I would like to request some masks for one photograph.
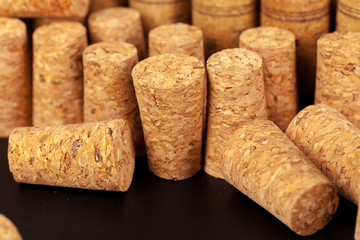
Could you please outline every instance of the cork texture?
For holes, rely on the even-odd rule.
[[[133,175],[135,162],[135,154],[130,127],[127,121],[121,119],[99,122],[56,126],[39,128],[35,127],[21,128],[16,128],[11,134],[9,139],[8,156],[10,170],[13,175],[16,182],[25,183],[98,190],[127,191],[131,183]]]
[[[145,155],[145,146],[142,128],[131,72],[134,66],[138,63],[138,59],[136,47],[131,44],[123,42],[102,42],[88,46],[83,53],[84,77],[84,122],[100,121],[114,119],[127,119],[130,125],[137,155]]]
[[[255,53],[245,49],[238,48],[224,50],[213,55],[208,59],[207,64],[209,86],[208,87],[208,109],[207,130],[205,160],[205,172],[214,177],[223,178],[221,171],[221,158],[226,144],[229,140],[230,134],[239,126],[247,121],[251,121],[255,119],[267,119],[265,93],[263,75],[263,65],[261,57]]]
[[[37,19],[33,19],[34,29],[35,29],[44,25],[47,25],[52,23],[68,21],[72,21],[79,22],[83,24],[85,23],[85,18],[35,18]]]
[[[223,172],[225,179],[239,190],[264,208],[285,224],[296,233],[303,236],[310,235],[322,229],[331,219],[337,208],[339,199],[336,188],[286,136],[275,124],[267,120],[256,120],[242,125],[235,131],[225,149],[223,157]]]
[[[204,35],[205,49],[206,57],[208,58],[213,54],[224,49],[238,47],[240,33],[248,28],[256,27],[258,21],[257,6],[257,0],[192,0],[192,16],[193,24],[202,30]]]
[[[355,234],[354,237],[355,240],[360,240],[360,209],[358,206],[358,210],[356,220]]]
[[[166,54],[147,58],[134,67],[132,74],[137,98],[140,110],[140,114],[144,132],[149,168],[154,174],[162,178],[170,180],[180,180],[188,178],[197,173],[201,168],[201,158],[204,99],[205,70],[204,66],[199,60],[194,57],[183,55]]]
[[[0,214],[0,239],[3,240],[22,240],[21,234],[19,232],[17,228],[12,221],[2,214]]]
[[[360,30],[360,2],[357,0],[338,0],[337,6],[336,21],[336,30],[339,31],[354,31],[359,32]]]
[[[99,10],[95,12],[90,15],[88,21],[88,25],[90,33],[92,43],[95,43],[103,41],[122,41],[130,43],[136,46],[138,50],[139,58],[141,59],[145,58],[147,54],[141,21],[140,13],[136,10],[128,8],[122,7],[113,7],[115,8],[110,8]]]
[[[89,13],[91,13],[101,9],[114,7],[119,6],[126,6],[127,4],[127,0],[91,0],[90,2]]]
[[[30,126],[32,123],[31,114],[32,110],[31,105],[31,79],[29,65],[29,58],[26,25],[21,21],[17,19],[4,18],[0,18],[0,100],[0,137],[8,137],[13,128],[21,126]]]
[[[296,73],[296,53],[295,38],[294,34],[287,30],[275,27],[268,27],[264,26],[247,30],[242,33],[240,37],[240,47],[256,52],[262,57],[264,66],[264,75],[267,109],[268,119],[274,122],[284,133],[288,125],[296,114],[298,109],[297,96]]]

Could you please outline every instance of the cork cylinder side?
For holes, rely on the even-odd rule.
[[[203,110],[205,74],[205,69],[203,64],[199,60],[194,57],[183,55],[165,54],[148,58],[134,67],[132,74],[137,98],[140,110],[140,114],[144,132],[149,168],[154,174],[162,178],[170,180],[180,180],[188,178],[197,173],[201,168],[202,129],[203,127]]]
[[[119,6],[126,6],[127,4],[127,0],[91,0],[90,2],[89,13],[91,13],[101,9],[109,8]]]
[[[222,178],[221,167],[221,158],[225,146],[229,139],[230,134],[239,126],[247,121],[251,121],[255,119],[267,119],[265,92],[263,74],[263,65],[261,57],[257,54],[251,51],[240,48],[224,50],[213,55],[208,59],[207,64],[209,86],[208,89],[208,112],[205,160],[205,172],[214,177]]]
[[[17,228],[12,221],[2,214],[0,214],[0,235],[2,240],[22,240],[22,237]]]
[[[223,157],[223,173],[225,179],[239,190],[264,208],[285,224],[296,233],[303,236],[310,235],[322,229],[331,219],[337,208],[339,199],[336,188],[286,136],[275,124],[267,120],[255,120],[241,126],[235,131],[225,149]]]
[[[240,47],[256,52],[262,57],[264,66],[264,75],[266,98],[268,119],[274,122],[284,133],[288,125],[296,114],[298,108],[297,97],[296,74],[296,53],[295,38],[294,34],[287,30],[275,27],[264,27],[266,26],[246,30],[241,34],[239,42]]]
[[[5,18],[0,18],[0,102],[0,137],[7,138],[14,127],[25,126],[30,126],[32,123],[31,114],[32,110],[31,97],[31,79],[29,65],[29,57],[26,25],[21,21],[17,19]]]
[[[336,30],[339,31],[353,31],[360,32],[360,2],[356,0],[338,0],[337,4],[336,23]]]
[[[33,23],[34,29],[35,29],[44,25],[47,25],[53,23],[66,21],[70,21],[79,22],[83,24],[85,23],[85,18],[35,18],[37,19],[33,19]]]

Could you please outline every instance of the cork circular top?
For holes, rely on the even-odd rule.
[[[89,25],[93,28],[94,27],[109,28],[124,28],[128,27],[129,23],[131,23],[140,19],[140,14],[137,10],[123,7],[115,7],[111,8],[107,8],[96,11],[91,14],[88,20]]]
[[[150,31],[149,36],[149,41],[157,42],[158,43],[163,42],[167,44],[169,43],[177,45],[180,44],[188,43],[192,43],[197,41],[202,38],[203,35],[201,30],[195,26],[193,26],[188,24],[180,23],[177,23],[173,24],[169,24],[160,26],[155,28]]]
[[[26,40],[26,25],[21,20],[13,18],[0,18],[0,46],[8,47],[9,45],[13,46],[19,42],[22,46]]]
[[[321,47],[322,51],[333,52],[334,52],[338,53],[340,48],[342,51],[346,51],[348,55],[350,55],[355,51],[357,51],[357,55],[359,53],[360,49],[360,32],[332,32],[334,33],[329,33],[324,35],[319,39],[317,43],[319,48]]]
[[[84,61],[105,62],[113,63],[116,62],[122,62],[132,58],[137,57],[137,48],[132,44],[119,41],[114,42],[102,42],[93,44],[89,46],[83,51]]]

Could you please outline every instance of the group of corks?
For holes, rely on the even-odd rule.
[[[262,0],[260,6],[253,0],[129,0],[130,8],[118,6],[128,4],[118,0],[58,0],[20,1],[0,0],[0,70],[1,94],[0,137],[9,137],[8,158],[10,170],[17,182],[100,190],[127,191],[131,183],[135,166],[135,156],[147,155],[149,169],[160,178],[171,180],[187,179],[202,169],[202,148],[206,149],[204,171],[214,177],[224,179],[263,207],[299,235],[310,235],[320,230],[330,221],[338,206],[338,193],[358,205],[360,190],[360,113],[360,64],[360,32],[360,4],[353,0],[338,0],[337,32],[329,34],[330,1],[276,0]],[[34,18],[36,29],[32,35],[32,83],[31,81],[27,27],[21,20],[9,17]],[[0,235],[12,239],[22,239],[16,228],[4,217],[0,215]],[[311,94],[314,90],[316,72],[315,104],[298,113],[298,87],[301,95]],[[88,46],[87,29],[84,24],[88,26],[91,45]],[[260,27],[255,28],[258,23],[258,8],[260,8]],[[360,222],[355,238],[360,239]],[[189,25],[191,13],[193,25]]]

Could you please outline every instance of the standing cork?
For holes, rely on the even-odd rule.
[[[197,58],[184,55],[165,54],[148,58],[135,66],[132,73],[144,132],[149,168],[156,175],[162,178],[170,180],[181,180],[191,177],[201,169],[201,155],[202,141],[204,88],[205,80],[205,70],[203,65]]]
[[[206,58],[217,52],[224,49],[238,47],[239,36],[244,29],[255,27],[257,24],[257,0],[192,0],[192,12],[193,24],[201,29],[204,34],[205,48]]]
[[[213,55],[207,60],[207,67],[209,80],[208,113],[205,165],[205,172],[217,178],[223,178],[221,171],[221,158],[225,146],[229,139],[230,134],[240,125],[247,121],[255,119],[267,119],[265,93],[263,75],[263,66],[261,57],[255,53],[245,49],[238,48],[224,50]]]
[[[91,0],[90,3],[89,13],[91,13],[101,9],[113,7],[118,6],[126,6],[127,4],[127,0]]]
[[[102,122],[67,125],[38,128],[34,127],[30,128],[16,128],[11,134],[9,139],[8,156],[10,169],[16,182],[34,184],[101,190],[124,191],[128,190],[132,180],[135,162],[135,154],[130,127],[127,121],[122,119]]]
[[[225,179],[239,190],[264,208],[285,224],[296,233],[303,236],[310,235],[322,229],[331,219],[337,208],[339,199],[336,188],[306,157],[286,136],[275,124],[267,120],[257,120],[245,124],[236,130],[225,150],[223,157],[223,174]]]
[[[131,71],[138,61],[138,59],[136,47],[131,44],[122,42],[102,42],[88,46],[83,53],[84,77],[84,122],[100,121],[114,119],[128,119],[131,128],[137,155],[145,155],[145,150],[144,139],[135,92],[131,75]]]
[[[339,31],[355,31],[360,32],[360,2],[357,0],[338,0],[337,8],[336,23],[336,30]]]
[[[19,232],[17,228],[12,221],[2,214],[0,214],[0,239],[3,240],[22,240],[21,234]]]
[[[31,119],[31,79],[29,66],[29,62],[26,25],[21,21],[17,19],[4,18],[0,18],[0,100],[0,137],[8,137],[13,128],[20,126],[31,126]]]
[[[99,10],[91,14],[88,20],[88,24],[92,43],[95,43],[103,41],[122,41],[130,43],[136,46],[139,54],[139,58],[142,59],[147,56],[143,32],[140,16],[139,12],[133,9],[121,7],[116,7]]]
[[[313,95],[315,87],[316,63],[316,42],[325,33],[329,32],[330,18],[330,0],[261,0],[261,25],[272,26],[276,26],[290,31],[294,33],[297,39],[297,64],[298,84],[300,95]]]
[[[262,57],[264,66],[264,76],[268,119],[274,122],[283,131],[285,131],[288,125],[296,114],[298,109],[297,98],[296,73],[296,53],[295,38],[294,34],[289,31],[275,27],[260,27],[247,30],[240,35],[240,47],[256,52]]]

